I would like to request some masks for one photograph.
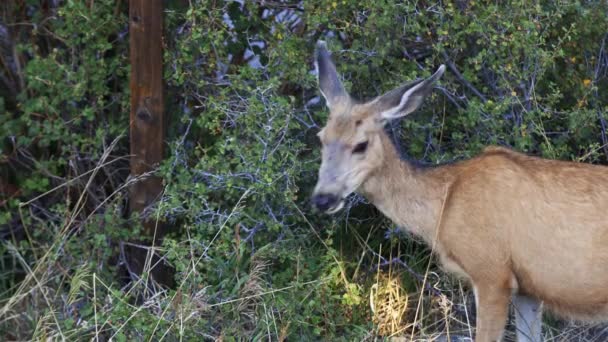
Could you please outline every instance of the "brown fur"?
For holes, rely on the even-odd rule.
[[[446,68],[441,67],[430,78],[401,87],[366,103],[355,103],[343,88],[323,42],[317,46],[317,60],[320,88],[330,108],[330,118],[319,134],[323,147],[323,158],[315,191],[318,206],[331,213],[340,209],[345,196],[354,191],[360,192],[396,224],[420,236],[432,247],[446,269],[470,281],[474,287],[478,301],[477,340],[482,342],[500,340],[508,312],[510,295],[519,294],[534,301],[541,301],[556,312],[575,319],[608,319],[608,167],[532,157],[500,147],[488,147],[477,157],[453,164],[421,169],[401,159],[384,130],[385,121],[405,116],[417,108]],[[363,153],[355,151],[363,142],[367,147]],[[525,321],[534,316],[536,311],[528,311]]]
[[[608,268],[608,223],[604,214],[608,206],[608,169],[600,166],[548,160],[526,156],[503,148],[490,148],[476,158],[455,164],[419,171],[398,158],[384,159],[385,168],[362,184],[364,191],[371,198],[383,198],[378,206],[383,213],[402,226],[412,229],[432,245],[433,237],[437,235],[437,253],[445,259],[452,259],[475,284],[504,281],[505,286],[510,283],[503,278],[514,277],[520,291],[540,299],[559,311],[575,318],[608,313]],[[382,146],[384,150],[395,151],[389,140],[385,136]],[[440,218],[442,191],[446,194],[443,214]],[[430,204],[423,206],[406,204],[413,202]]]
[[[478,341],[492,340],[502,330],[507,312],[506,306],[512,292],[519,292],[541,300],[553,310],[569,317],[584,319],[608,315],[608,221],[605,213],[608,208],[608,169],[602,166],[549,160],[527,156],[502,147],[489,147],[480,155],[472,159],[449,165],[420,169],[400,159],[388,136],[381,130],[374,130],[369,140],[378,140],[368,153],[372,155],[368,174],[358,190],[394,222],[420,236],[430,245],[435,244],[435,250],[448,271],[457,273],[471,281],[480,292]],[[348,146],[356,145],[355,121],[366,117],[361,108],[353,108],[353,117],[332,118],[323,131],[323,140],[345,140]],[[489,331],[485,333],[484,318],[498,323],[487,323]]]

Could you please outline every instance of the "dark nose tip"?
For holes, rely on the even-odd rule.
[[[338,197],[330,194],[317,194],[313,196],[312,201],[315,206],[321,211],[326,211],[328,210],[335,205],[338,201]]]

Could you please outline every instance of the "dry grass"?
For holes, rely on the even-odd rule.
[[[378,271],[376,283],[370,288],[370,307],[372,314],[372,321],[376,327],[378,336],[393,336],[403,332],[409,327],[405,323],[405,315],[408,308],[408,304],[409,298],[407,293],[402,287],[399,275],[393,275],[390,269],[388,272],[384,272]]]
[[[270,340],[285,340],[295,337],[290,331],[291,322],[283,320],[270,301],[277,293],[292,290],[297,285],[280,288],[272,288],[265,280],[271,269],[270,261],[254,256],[250,261],[249,270],[235,298],[218,302],[208,288],[194,285],[192,280],[203,276],[198,267],[209,249],[213,247],[214,237],[202,253],[196,253],[196,245],[189,239],[183,243],[190,246],[193,255],[201,255],[189,261],[189,266],[174,292],[169,292],[145,277],[135,279],[119,290],[99,277],[96,270],[84,264],[76,270],[63,270],[56,261],[65,242],[78,237],[73,232],[75,224],[81,217],[82,203],[94,176],[112,160],[107,161],[115,141],[102,156],[96,168],[79,177],[87,179],[86,186],[71,212],[66,213],[63,226],[58,227],[50,249],[39,255],[34,264],[28,264],[15,246],[5,241],[8,250],[27,272],[22,282],[13,290],[13,294],[0,304],[0,328],[6,340],[79,340],[85,335],[94,340],[114,340],[141,315],[150,315],[156,319],[149,333],[149,340],[161,340],[180,335],[193,321],[216,315],[221,307],[232,305],[239,314],[239,325],[248,327],[251,334],[259,324],[267,327],[266,338]],[[369,299],[369,309],[365,302],[358,307],[369,311],[369,316],[373,325],[365,339],[370,341],[385,338],[397,341],[470,341],[474,335],[474,308],[472,295],[465,285],[429,266],[423,274],[414,275],[400,264],[390,263],[381,268],[378,262],[372,285],[362,290]],[[608,328],[604,325],[581,325],[570,322],[548,320],[543,330],[545,341],[605,341],[608,337]],[[349,291],[348,284],[359,283],[363,266],[376,256],[382,255],[382,250],[373,250],[369,244],[370,238],[377,227],[373,227],[365,238],[353,230],[352,236],[361,252],[357,265],[354,272],[348,272],[339,256],[333,256],[334,266],[340,269],[339,276],[345,293]],[[250,191],[244,191],[241,198],[215,233],[217,238],[224,229],[230,217],[244,205]],[[210,328],[199,332],[199,337],[209,340],[223,340],[224,331]],[[128,309],[128,313],[120,323],[104,318],[119,306]],[[91,303],[94,311],[92,319],[82,319],[79,311],[85,303]],[[326,248],[330,249],[302,211],[296,206],[297,210],[308,223],[314,237]],[[319,279],[297,284],[304,289],[326,283],[331,279]],[[416,278],[418,288],[405,288],[403,278]],[[60,320],[66,317],[74,317],[73,328],[65,329]],[[514,328],[510,323],[504,341],[515,341]],[[148,249],[150,253],[157,253],[163,260],[166,251],[158,247]],[[123,189],[138,179],[129,179],[118,189]],[[124,302],[129,295],[141,299],[136,302]],[[83,220],[89,219],[92,214],[87,214]],[[107,197],[99,207],[111,199]],[[147,270],[154,266],[148,262]],[[24,203],[23,210],[30,204]]]

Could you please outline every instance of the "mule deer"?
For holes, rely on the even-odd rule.
[[[502,147],[488,147],[476,158],[451,164],[432,167],[418,167],[402,159],[384,129],[386,121],[403,117],[416,110],[445,71],[443,65],[429,78],[405,85],[367,102],[359,102],[352,99],[342,85],[324,42],[318,42],[315,56],[320,90],[330,111],[328,122],[318,134],[322,144],[322,161],[312,201],[319,210],[333,214],[343,207],[345,197],[356,191],[363,195],[396,224],[423,238],[435,251],[444,268],[470,281],[474,290],[477,310],[476,341],[500,341],[508,314],[508,307],[511,297],[516,317],[518,341],[541,341],[541,303],[556,312],[576,319],[602,318],[608,315],[608,173],[607,167],[529,157]]]

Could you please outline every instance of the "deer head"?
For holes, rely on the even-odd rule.
[[[318,75],[319,88],[330,111],[328,122],[318,135],[322,144],[322,162],[317,183],[312,199],[314,205],[320,210],[332,214],[343,208],[345,198],[359,188],[369,176],[381,168],[385,152],[381,137],[384,133],[384,126],[387,121],[406,116],[416,110],[431,91],[435,82],[441,77],[446,67],[442,65],[430,78],[409,83],[367,102],[356,101],[346,92],[340,80],[325,43],[321,41],[317,45],[315,59]]]

